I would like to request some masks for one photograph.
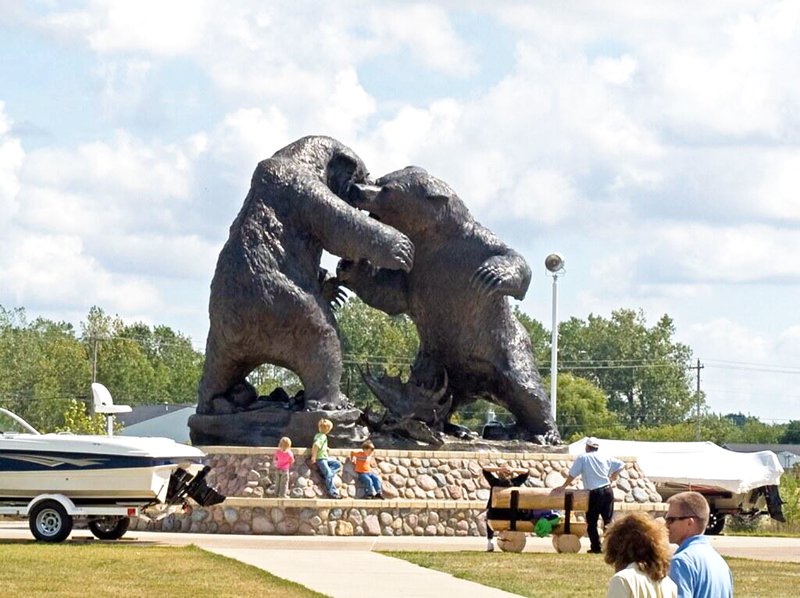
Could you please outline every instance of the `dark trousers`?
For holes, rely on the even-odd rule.
[[[588,508],[586,516],[589,537],[592,551],[599,552],[601,547],[597,526],[599,517],[601,516],[606,526],[610,523],[613,516],[614,506],[614,496],[613,491],[609,485],[608,486],[590,491]]]

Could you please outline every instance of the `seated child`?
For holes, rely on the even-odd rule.
[[[364,486],[365,492],[365,498],[372,498],[383,499],[381,482],[380,478],[376,472],[377,465],[373,456],[374,450],[374,445],[369,439],[362,444],[362,450],[358,452],[355,451],[351,453],[351,460],[355,466],[355,470],[359,479]]]
[[[329,458],[328,453],[328,435],[334,427],[332,421],[326,418],[321,418],[318,423],[318,432],[315,436],[312,444],[311,463],[316,465],[325,482],[328,495],[331,498],[338,499],[343,498],[335,486],[335,477],[341,468],[341,464],[338,460]]]

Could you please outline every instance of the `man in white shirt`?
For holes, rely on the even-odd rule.
[[[614,496],[611,484],[618,476],[624,467],[624,463],[619,459],[598,453],[599,443],[596,438],[591,437],[586,439],[585,452],[576,458],[563,485],[555,490],[560,492],[567,488],[576,478],[582,477],[584,488],[590,491],[588,508],[586,518],[590,543],[590,553],[601,553],[601,546],[597,524],[601,516],[606,526],[611,522],[614,510]]]

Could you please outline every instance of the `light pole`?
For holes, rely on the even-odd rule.
[[[550,393],[551,411],[551,415],[554,422],[556,421],[557,399],[557,362],[558,340],[558,315],[557,302],[558,296],[557,283],[559,274],[564,271],[565,262],[562,256],[556,253],[552,253],[545,258],[545,267],[551,274],[553,278],[552,295],[552,322],[551,345],[551,389]]]

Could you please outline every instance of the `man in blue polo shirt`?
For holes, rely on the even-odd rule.
[[[563,491],[578,477],[582,477],[584,489],[590,490],[589,501],[586,519],[590,541],[590,553],[601,553],[601,545],[597,527],[598,521],[601,515],[606,526],[610,523],[613,516],[614,506],[614,496],[611,484],[618,476],[624,467],[624,463],[616,458],[598,453],[599,443],[596,438],[591,437],[586,439],[585,448],[585,453],[578,455],[570,469],[564,484],[555,491]]]
[[[698,492],[681,492],[668,499],[669,508],[665,519],[668,529],[670,542],[679,546],[672,558],[669,575],[678,587],[678,598],[731,598],[733,594],[733,578],[729,567],[721,555],[712,547],[708,536],[703,535],[708,523],[710,510],[706,499]]]

